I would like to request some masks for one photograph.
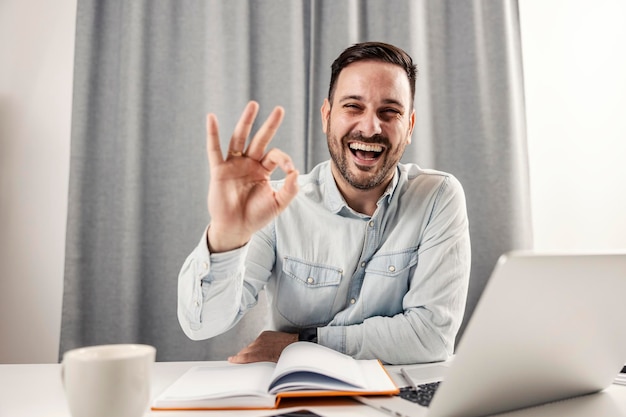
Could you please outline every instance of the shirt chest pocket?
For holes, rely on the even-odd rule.
[[[341,269],[324,265],[314,264],[302,260],[286,257],[284,261],[277,288],[276,306],[281,315],[296,326],[307,327],[325,325],[334,317],[333,307],[337,292],[343,273]]]
[[[392,316],[403,311],[402,302],[404,297],[408,291],[411,272],[418,261],[417,248],[398,252],[376,255],[367,264],[365,270],[365,276],[362,289],[362,300],[366,317],[379,315]]]

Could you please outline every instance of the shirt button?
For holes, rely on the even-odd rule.
[[[350,299],[350,304],[355,304],[356,303],[356,299],[355,298],[351,298],[353,299]]]
[[[200,306],[200,302],[197,300],[196,299],[194,303],[196,307],[199,307]]]
[[[307,281],[308,284],[313,284],[314,282],[314,278],[312,277],[308,277],[306,281]]]
[[[388,270],[391,272],[395,272],[396,269],[395,266],[391,265],[393,266],[389,266]]]
[[[365,268],[366,264],[366,262],[361,262],[361,267],[364,268]]]
[[[207,262],[203,262],[202,264],[202,268],[205,270],[207,270],[209,265],[208,264]]]
[[[373,228],[375,224],[375,223],[374,221],[370,221],[369,223],[369,227]]]

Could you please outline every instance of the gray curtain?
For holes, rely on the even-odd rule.
[[[158,361],[223,359],[253,340],[264,319],[263,301],[237,327],[223,335],[207,341],[189,341],[180,330],[176,316],[177,275],[183,260],[198,242],[209,219],[206,207],[208,172],[205,149],[204,115],[209,111],[218,114],[224,147],[247,100],[256,99],[261,105],[261,121],[276,104],[286,107],[286,118],[273,144],[290,154],[301,173],[329,157],[318,110],[327,93],[331,62],[344,48],[359,41],[376,40],[393,43],[409,51],[419,67],[416,103],[417,121],[412,145],[407,150],[403,160],[454,173],[465,186],[474,248],[467,321],[500,253],[513,249],[529,247],[531,243],[519,20],[516,0],[486,1],[371,0],[178,1],[168,0],[118,1],[78,0],[69,205],[60,354],[73,347],[107,343],[136,342],[156,345]]]

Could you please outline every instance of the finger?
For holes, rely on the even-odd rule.
[[[229,363],[237,363],[239,364],[257,362],[262,361],[277,362],[279,354],[273,353],[263,353],[259,352],[241,353],[241,352],[237,354],[228,358]]]
[[[276,202],[279,209],[281,211],[285,209],[295,197],[297,195],[299,188],[297,180],[299,175],[298,171],[294,170],[287,174],[284,182],[282,187],[276,192],[275,197]]]
[[[219,135],[219,128],[217,119],[214,114],[208,114],[206,118],[206,130],[207,134],[206,139],[207,156],[208,160],[210,166],[216,166],[223,162],[223,157],[220,144]]]
[[[233,152],[235,153],[244,151],[246,141],[249,135],[258,112],[259,106],[255,101],[250,101],[245,108],[234,130],[229,147],[229,152]]]
[[[228,357],[228,362],[233,363],[239,364],[248,363],[251,361],[247,359],[247,355],[238,354],[233,356]]]
[[[232,363],[248,363],[258,361],[258,350],[253,348],[252,344],[242,349],[236,354],[228,358],[228,361]]]
[[[247,156],[259,161],[265,153],[266,148],[268,144],[272,139],[282,122],[284,115],[284,109],[277,105],[260,128],[251,141],[246,153]]]
[[[282,211],[293,199],[297,195],[299,188],[297,181],[299,173],[295,168],[291,159],[287,154],[277,149],[272,149],[266,154],[260,162],[265,169],[270,173],[274,171],[279,166],[287,174],[282,187],[276,192],[275,197],[279,210]]]
[[[279,166],[286,174],[296,169],[295,168],[291,159],[287,154],[279,149],[275,148],[266,153],[260,160],[261,165],[271,174]]]

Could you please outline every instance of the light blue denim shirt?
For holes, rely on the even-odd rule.
[[[233,327],[257,302],[259,291],[266,289],[270,310],[266,329],[295,332],[303,328],[317,327],[318,343],[360,359],[375,358],[391,364],[428,362],[448,359],[453,352],[455,338],[463,317],[467,293],[470,267],[470,245],[465,197],[461,184],[450,174],[421,168],[413,164],[400,164],[391,184],[378,202],[377,209],[372,217],[355,212],[348,206],[337,188],[328,161],[317,166],[308,174],[299,176],[300,192],[284,212],[258,233],[243,247],[226,253],[209,254],[204,233],[200,243],[186,260],[179,275],[178,317],[185,334],[195,340],[209,338],[222,333]]]

